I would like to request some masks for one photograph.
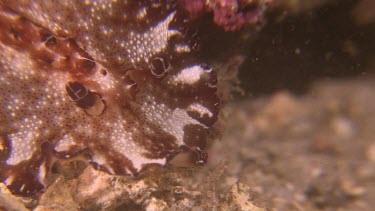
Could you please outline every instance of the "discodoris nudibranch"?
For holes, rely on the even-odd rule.
[[[135,175],[149,164],[164,164],[185,147],[197,152],[197,162],[202,163],[206,157],[204,150],[209,129],[217,119],[219,108],[219,100],[216,94],[216,76],[214,71],[197,58],[195,32],[190,27],[184,13],[180,11],[174,1],[133,1],[57,0],[45,1],[1,0],[0,6],[0,179],[13,193],[23,195],[32,195],[43,188],[46,174],[49,170],[52,158],[69,158],[77,155],[84,151],[88,161],[97,168],[112,174]]]

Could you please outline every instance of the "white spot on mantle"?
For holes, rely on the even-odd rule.
[[[176,76],[175,77],[173,80],[175,83],[190,84],[190,85],[196,83],[202,77],[200,76],[206,72],[200,65],[195,65],[184,69]]]
[[[169,14],[165,19],[159,22],[156,26],[152,27],[147,31],[143,33],[139,33],[132,31],[130,32],[128,40],[129,40],[125,45],[126,49],[132,49],[132,54],[129,54],[129,60],[133,63],[144,61],[147,62],[153,56],[158,53],[162,51],[167,47],[169,38],[180,33],[176,30],[170,30],[169,27],[170,22],[173,20],[176,12],[174,11]],[[142,17],[144,12],[143,13],[142,8],[138,13],[137,18]]]
[[[208,109],[200,104],[196,103],[191,104],[188,108],[188,111],[194,111],[199,113],[200,117],[202,117],[206,114],[211,118],[213,115],[213,113]]]
[[[143,20],[145,16],[146,18],[147,13],[147,9],[148,8],[144,7],[140,9],[137,14],[137,18],[141,20],[142,18]]]

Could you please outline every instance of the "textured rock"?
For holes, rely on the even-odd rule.
[[[26,208],[21,198],[17,198],[17,197],[12,195],[11,193],[7,188],[5,184],[1,183],[0,184],[0,210],[19,211],[25,211],[30,210]]]
[[[228,193],[226,197],[226,202],[224,203],[220,206],[220,210],[224,210],[222,211],[229,210],[233,210],[262,211],[266,211],[266,209],[255,206],[252,202],[251,191],[250,187],[246,185],[239,182],[231,186],[229,193]]]

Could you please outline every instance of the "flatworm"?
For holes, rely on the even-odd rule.
[[[136,175],[146,166],[150,164],[165,165],[167,161],[185,148],[198,152],[197,163],[204,163],[207,155],[204,151],[208,131],[217,119],[220,105],[216,92],[216,76],[214,71],[197,58],[195,31],[191,29],[184,13],[174,1],[131,1],[59,0],[43,1],[2,0],[0,6],[0,178],[14,194],[25,195],[32,195],[44,188],[46,175],[50,168],[52,158],[69,158],[84,152],[87,160],[97,168],[112,174]]]

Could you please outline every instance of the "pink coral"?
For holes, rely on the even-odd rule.
[[[235,31],[241,28],[246,24],[255,25],[263,20],[264,15],[269,6],[274,0],[210,0],[206,1],[202,0],[179,0],[185,10],[194,18],[206,12],[212,12],[214,16],[214,22],[218,25],[224,28],[225,31]]]

